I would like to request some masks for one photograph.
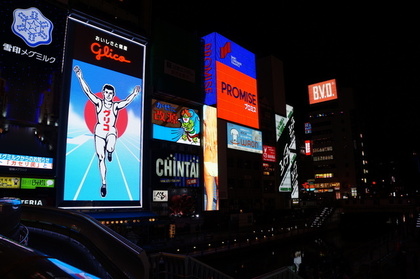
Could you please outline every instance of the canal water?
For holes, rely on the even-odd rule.
[[[373,264],[394,254],[408,237],[413,236],[412,225],[406,217],[398,214],[378,213],[370,214],[364,213],[362,214],[347,214],[341,218],[340,223],[335,227],[314,233],[302,234],[276,240],[263,242],[259,244],[198,257],[199,260],[235,278],[245,279],[253,278],[286,266],[294,270],[303,278],[347,278],[368,278],[374,272],[372,268]],[[298,269],[294,263],[300,252],[301,262]]]

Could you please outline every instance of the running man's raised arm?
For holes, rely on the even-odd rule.
[[[97,96],[93,94],[90,88],[84,79],[82,73],[82,71],[79,66],[76,65],[73,69],[79,81],[82,88],[82,89],[87,96],[93,103],[97,104],[100,100]]]
[[[127,98],[123,100],[118,102],[116,108],[118,109],[122,109],[124,108],[133,101],[136,96],[140,93],[141,89],[141,88],[138,84],[133,90],[133,91]]]

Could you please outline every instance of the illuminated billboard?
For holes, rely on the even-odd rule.
[[[305,143],[305,155],[308,156],[312,155],[312,141],[310,140],[305,140],[304,145]]]
[[[200,163],[199,156],[193,154],[158,151],[153,151],[153,159],[155,172],[153,176],[153,184],[156,185],[170,187],[200,187]]]
[[[151,178],[152,192],[152,199],[154,210],[159,211],[161,215],[167,215],[179,217],[189,216],[195,213],[198,207],[198,203],[201,199],[198,194],[202,192],[201,187],[201,160],[199,155],[161,150],[159,151],[154,151],[152,157],[152,162],[154,171]]]
[[[227,123],[227,139],[228,143],[227,144],[228,148],[245,151],[249,152],[263,154],[262,141],[262,135],[261,131],[256,130],[252,129],[242,126],[231,123]]]
[[[276,135],[276,148],[279,152],[279,164],[278,162],[279,170],[279,186],[278,190],[281,192],[292,192],[292,198],[298,198],[298,184],[297,161],[296,142],[294,126],[295,124],[293,106],[286,105],[286,116],[275,115]]]
[[[2,15],[0,21],[0,39],[2,47],[0,51],[0,174],[12,174],[18,178],[22,175],[40,175],[46,177],[54,177],[56,173],[56,164],[60,105],[61,95],[61,77],[62,55],[66,20],[66,10],[45,1],[0,1],[0,8]],[[2,191],[0,195],[9,195]],[[50,194],[55,196],[55,192]]]
[[[170,103],[153,99],[152,102],[152,114],[153,138],[157,139],[186,144],[196,145],[200,145],[200,130],[201,124],[200,119],[196,110]]]
[[[21,168],[25,168],[46,169],[53,169],[53,158],[22,155],[10,154],[0,153],[0,166],[7,166]]]
[[[263,161],[274,162],[276,162],[276,151],[275,147],[271,146],[263,145]]]
[[[312,104],[333,100],[338,98],[337,94],[336,81],[335,79],[331,79],[323,82],[321,82],[314,84],[308,85],[309,103]]]
[[[217,121],[217,109],[211,106],[203,105],[203,150],[204,172],[204,209],[207,211],[218,210],[220,203],[218,179],[219,177],[218,170],[219,166],[218,161],[218,144]]]
[[[229,121],[259,129],[258,102],[256,72],[255,55],[247,50],[217,33],[212,33],[202,38],[205,40],[204,53],[204,79],[205,101],[205,105],[217,105],[218,117]]]
[[[0,188],[5,189],[16,189],[20,188],[20,178],[16,177],[0,177]]]
[[[145,47],[142,43],[130,38],[104,30],[97,26],[85,23],[70,17],[68,22],[66,68],[69,78],[68,93],[69,97],[67,119],[67,141],[66,145],[63,195],[61,207],[142,207],[142,151],[144,83],[144,63]]]
[[[21,188],[23,189],[27,189],[46,188],[53,188],[55,184],[55,180],[54,179],[50,179],[30,178],[22,178],[21,181]]]

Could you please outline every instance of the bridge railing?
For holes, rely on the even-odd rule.
[[[151,270],[150,268],[151,279],[164,279],[181,278],[220,279],[233,279],[233,277],[227,275],[201,262],[194,258],[189,256],[166,253],[161,252],[150,256],[150,262]]]

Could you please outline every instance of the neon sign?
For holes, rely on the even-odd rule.
[[[110,58],[111,59],[120,62],[131,63],[131,61],[127,60],[124,56],[113,53],[113,49],[108,46],[104,46],[102,49],[102,46],[98,43],[92,43],[90,49],[92,53],[96,55],[96,57],[95,55],[96,60],[101,60],[102,57]]]

